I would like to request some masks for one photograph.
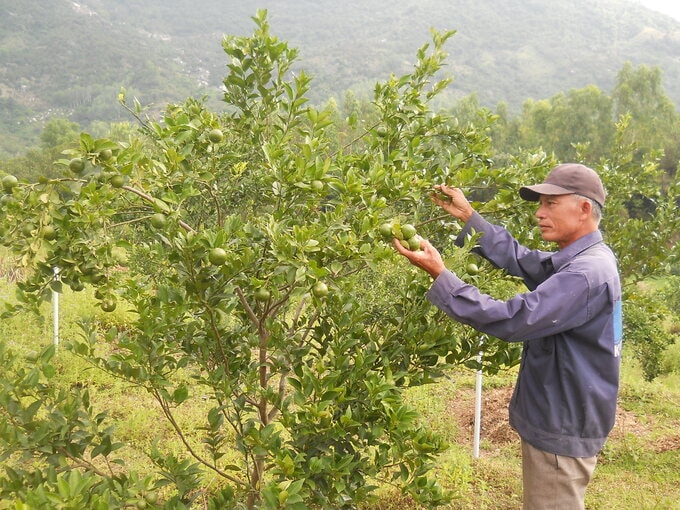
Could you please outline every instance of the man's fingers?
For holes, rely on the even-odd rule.
[[[450,202],[451,198],[450,189],[444,185],[435,185],[434,188],[435,191],[432,196],[435,202]]]
[[[393,244],[395,248],[398,252],[406,257],[410,260],[413,260],[414,256],[418,251],[411,250],[403,246],[397,238],[393,239]],[[422,237],[418,237],[420,245],[422,251],[424,241],[426,242]]]
[[[405,248],[397,238],[393,238],[393,246],[394,244],[396,250],[403,255],[407,256],[409,251],[409,250]]]

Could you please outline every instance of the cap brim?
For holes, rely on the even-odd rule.
[[[521,187],[519,191],[520,197],[528,201],[538,201],[541,195],[560,195],[571,194],[574,192],[558,186],[551,184],[542,183],[542,184]]]

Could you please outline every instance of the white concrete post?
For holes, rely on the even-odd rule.
[[[478,459],[480,452],[481,421],[482,393],[482,372],[481,369],[476,372],[475,393],[474,420],[473,443],[473,458]],[[480,351],[477,358],[479,363],[481,363],[483,353]]]
[[[59,342],[59,293],[55,291],[52,292],[53,316],[53,343],[56,348],[58,348]],[[59,279],[59,268],[54,266],[54,277],[55,281]]]

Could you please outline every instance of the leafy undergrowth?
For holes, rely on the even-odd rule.
[[[423,421],[447,439],[451,446],[439,459],[436,474],[441,483],[453,496],[446,509],[507,510],[521,508],[521,463],[518,437],[508,424],[507,407],[515,377],[514,371],[484,377],[480,458],[472,458],[474,417],[475,373],[460,369],[438,383],[407,390],[407,401],[418,410]],[[680,366],[666,366],[665,373],[651,382],[645,382],[638,364],[624,357],[622,386],[617,421],[609,441],[600,456],[597,469],[586,498],[587,508],[612,510],[680,509]],[[174,445],[178,455],[183,448],[149,394],[88,366],[65,350],[61,350],[58,359],[58,374],[60,385],[87,385],[98,408],[106,409],[115,422],[118,438],[129,446],[124,460],[128,469],[151,473],[155,468],[147,455],[155,444]],[[49,321],[41,324],[23,317],[4,321],[0,326],[0,339],[25,352],[36,351],[51,340]],[[91,304],[91,299],[84,293],[74,304],[74,297],[67,295],[62,328],[62,342],[79,333],[74,323],[84,315],[97,317],[103,328],[109,327],[104,321],[125,321],[123,317],[97,311]],[[360,510],[399,510],[419,508],[414,502],[386,485],[379,492],[377,500],[370,504],[361,506]],[[196,423],[196,440],[200,441],[198,429],[205,413],[204,402],[197,398],[178,419],[187,424]],[[665,359],[679,361],[680,345],[672,345]],[[217,481],[206,480],[209,486]]]

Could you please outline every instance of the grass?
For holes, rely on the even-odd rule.
[[[616,426],[600,457],[586,500],[588,509],[637,509],[680,509],[680,344],[670,346],[664,357],[664,373],[652,382],[645,382],[639,366],[624,355],[619,411]],[[440,458],[434,473],[444,487],[451,491],[453,498],[447,509],[507,510],[521,508],[521,463],[518,438],[507,424],[507,404],[515,378],[514,371],[484,377],[481,458],[472,459],[472,441],[475,374],[461,369],[436,384],[410,389],[406,393],[408,402],[418,410],[422,420],[448,440],[451,446]],[[146,454],[156,441],[161,441],[180,454],[183,448],[164,419],[151,395],[89,366],[85,361],[61,349],[57,362],[59,385],[88,385],[95,403],[108,411],[116,423],[118,439],[127,443],[125,462],[130,469],[148,473],[155,469]],[[45,322],[26,317],[17,317],[0,322],[0,341],[6,342],[15,350],[26,353],[34,352],[52,341],[50,307],[45,308]],[[79,294],[67,292],[61,296],[61,338],[64,343],[80,332],[77,321],[94,318],[102,323],[125,320],[124,310],[108,315],[94,307],[91,295],[87,291]],[[417,507],[407,498],[386,488],[376,502],[362,508],[366,510],[392,510]],[[187,411],[178,419],[197,426],[204,415],[203,403],[199,401],[183,407]],[[0,285],[0,300],[11,299],[10,287]]]

